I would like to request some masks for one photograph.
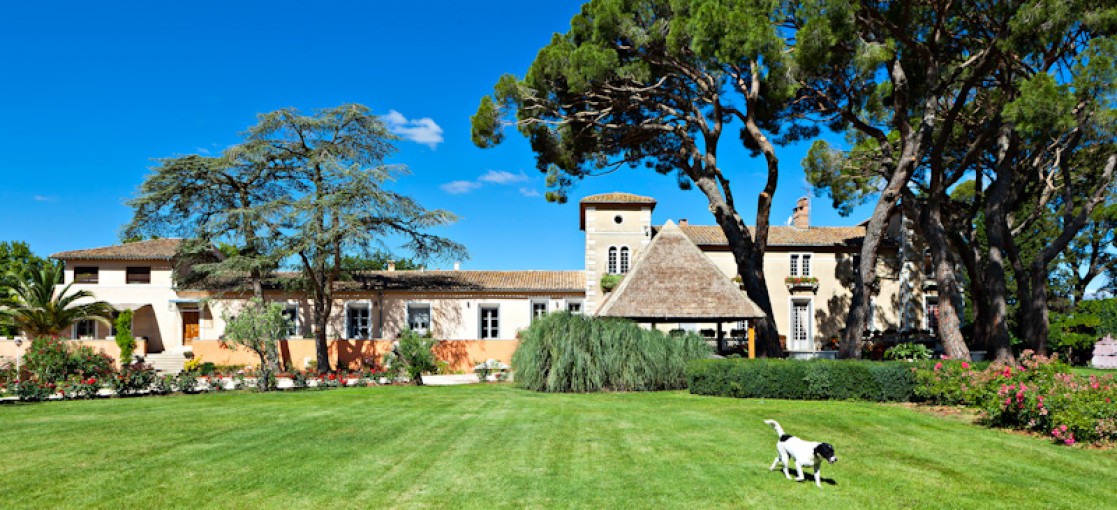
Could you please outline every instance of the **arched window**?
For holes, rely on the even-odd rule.
[[[610,247],[608,251],[607,272],[609,274],[617,274],[617,247]]]
[[[629,259],[630,261],[629,253],[630,255],[629,248],[627,246],[620,248],[620,274],[626,274],[629,270]]]

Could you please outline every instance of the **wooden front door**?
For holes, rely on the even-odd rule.
[[[199,323],[200,315],[199,311],[182,311],[183,331],[183,345],[190,345],[194,340],[198,340],[200,335],[200,327]]]

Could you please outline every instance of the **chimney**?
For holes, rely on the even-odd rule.
[[[805,196],[798,199],[796,206],[793,210],[792,224],[795,228],[806,229],[810,227],[810,221],[809,217],[810,211],[810,198]]]
[[[688,224],[688,220],[685,218],[683,218],[679,220],[678,224],[680,227],[689,225]]]
[[[461,263],[460,261],[455,261],[454,264],[453,269],[454,267],[454,271],[460,271],[460,267]]]
[[[387,263],[387,270],[390,272],[394,272],[396,269],[396,261],[394,260],[388,260]]]

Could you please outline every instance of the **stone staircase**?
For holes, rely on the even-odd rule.
[[[145,362],[150,365],[157,373],[164,374],[176,375],[182,371],[184,363],[187,359],[187,355],[188,349],[179,349],[175,350],[168,350],[161,353],[153,354],[147,354],[145,357]]]

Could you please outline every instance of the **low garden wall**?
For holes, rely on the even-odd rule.
[[[450,363],[450,370],[471,372],[477,362],[493,359],[509,365],[513,353],[519,344],[518,340],[444,340],[437,343],[433,350],[438,359]],[[356,369],[361,368],[363,359],[373,359],[379,364],[384,356],[392,347],[392,340],[329,340],[327,344],[331,365]],[[202,361],[222,365],[259,365],[259,359],[255,353],[245,348],[232,346],[225,347],[221,342],[213,340],[202,340],[191,343],[195,358],[201,357]],[[310,339],[279,341],[279,353],[283,364],[301,369],[309,361],[316,360],[315,340]]]

